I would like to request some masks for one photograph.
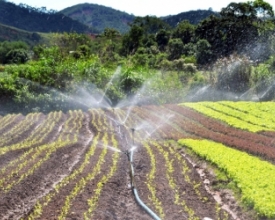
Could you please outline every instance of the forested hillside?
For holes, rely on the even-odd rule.
[[[129,26],[128,24],[132,22],[136,16],[128,14],[124,12],[100,5],[94,4],[90,4],[86,3],[84,4],[79,4],[65,9],[61,11],[60,12],[75,20],[77,20],[82,23],[95,28],[101,32],[103,32],[105,28],[113,28],[117,30],[121,33],[125,33],[125,32],[129,31]]]
[[[72,32],[74,31],[79,33],[90,32],[96,32],[96,30],[70,18],[61,13],[51,10],[48,11],[45,7],[40,8],[36,8],[29,6],[25,4],[21,4],[17,5],[13,3],[4,1],[0,1],[0,23],[18,28],[29,31],[40,32]]]

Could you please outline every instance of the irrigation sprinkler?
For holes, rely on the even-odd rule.
[[[131,128],[132,134],[133,146],[135,144],[134,141],[134,136],[135,128]]]
[[[134,128],[129,129],[132,131],[132,145],[129,150],[123,151],[122,151],[127,157],[129,163],[130,169],[129,175],[130,173],[131,188],[134,195],[136,201],[151,217],[155,220],[161,220],[149,207],[145,205],[141,199],[139,197],[137,189],[135,185],[134,176],[133,156],[133,153],[136,148],[135,146],[134,135],[136,129]],[[121,131],[121,126],[124,124],[118,123],[116,121],[116,125],[118,128],[118,133],[122,138],[123,136],[125,137],[126,144],[129,146],[130,145],[127,138],[127,135],[124,136],[123,133]],[[114,107],[113,110],[114,112]]]
[[[121,136],[121,124],[119,123],[117,123],[118,131],[118,132]]]

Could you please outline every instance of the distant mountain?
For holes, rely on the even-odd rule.
[[[105,28],[113,28],[117,30],[121,33],[124,33],[128,31],[130,27],[129,27],[128,23],[130,23],[134,20],[135,16],[133,15],[127,14],[126,12],[122,12],[118,10],[113,9],[113,8],[95,4],[91,4],[85,3],[84,4],[80,4],[70,7],[66,8],[61,11],[60,12],[66,15],[71,18],[79,21],[86,25],[91,26],[95,28],[101,32],[103,32]]]
[[[0,40],[9,39],[19,40],[21,35],[25,40],[30,39],[30,43],[35,38],[39,39],[39,35],[35,32],[51,33],[56,32],[98,33],[102,33],[105,28],[113,28],[117,30],[121,33],[125,33],[129,31],[130,28],[129,23],[133,22],[135,16],[112,8],[100,5],[84,3],[85,4],[79,4],[64,9],[58,12],[53,10],[47,11],[46,7],[36,8],[23,4],[18,5],[4,0],[0,0],[0,23],[6,25],[6,27],[1,27]],[[208,10],[199,10],[195,11],[182,12],[182,13],[160,18],[174,28],[181,20],[189,20],[191,24],[196,24],[203,20],[211,15],[219,15],[218,13]],[[5,33],[5,29],[11,26],[20,29],[30,32],[25,35],[23,33],[18,35],[11,33],[17,33],[16,29]],[[26,39],[23,36],[28,36]]]
[[[80,33],[89,32],[98,32],[96,30],[68,17],[61,13],[52,10],[48,12],[45,7],[39,8],[34,8],[30,6],[24,4],[16,5],[16,4],[0,0],[0,23],[10,26],[33,32],[76,32]]]
[[[176,27],[176,25],[180,22],[184,20],[188,20],[190,23],[195,25],[199,23],[201,21],[212,15],[219,16],[219,13],[211,11],[212,10],[195,10],[197,11],[193,11],[183,12],[176,15],[172,15],[162,18],[162,19],[172,27]]]

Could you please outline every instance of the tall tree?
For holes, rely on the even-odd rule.
[[[173,38],[180,38],[183,42],[185,44],[190,43],[194,36],[195,28],[195,26],[191,24],[190,23],[189,21],[185,20],[181,22],[180,22],[176,27],[172,34]]]

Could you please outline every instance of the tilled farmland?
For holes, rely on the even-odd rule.
[[[179,139],[209,140],[249,154],[274,165],[275,158],[275,131],[265,124],[258,130],[254,132],[228,123],[198,111],[190,105],[172,105],[152,106],[134,106],[118,109],[91,109],[86,112],[79,110],[70,111],[66,113],[60,112],[52,112],[46,115],[41,113],[32,113],[25,116],[20,114],[11,114],[0,117],[0,219],[153,219],[141,207],[136,201],[132,191],[131,178],[133,178],[140,198],[148,207],[162,219],[202,219],[207,217],[211,219],[251,219],[249,208],[253,212],[253,206],[245,208],[237,202],[228,190],[215,189],[211,186],[217,181],[205,161],[189,154],[185,147],[177,143]],[[130,166],[127,155],[131,148],[133,152],[134,177],[131,177]],[[221,107],[230,104],[221,102]],[[259,112],[255,117],[261,118]],[[221,113],[221,109],[215,111]],[[247,123],[256,124],[252,121]],[[266,217],[261,214],[260,218]]]

